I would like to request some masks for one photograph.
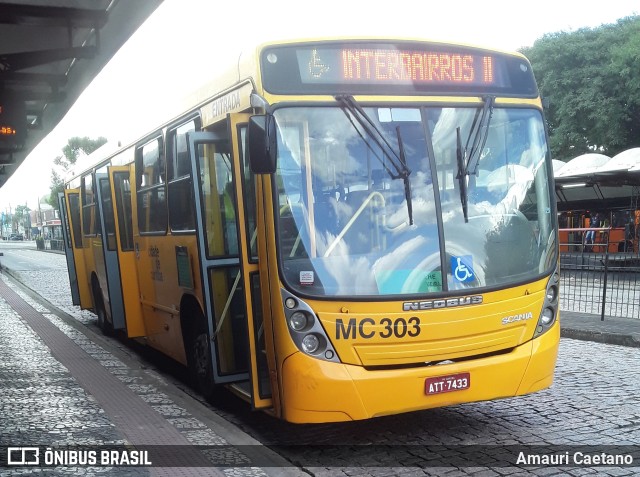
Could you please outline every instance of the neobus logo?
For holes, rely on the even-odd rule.
[[[403,303],[403,311],[414,311],[436,309],[454,307],[472,305],[481,304],[483,301],[483,295],[473,295],[475,296],[459,297],[444,299],[424,301],[406,302]]]

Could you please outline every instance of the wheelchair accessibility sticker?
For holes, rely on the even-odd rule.
[[[475,274],[473,270],[472,256],[462,256],[458,257],[452,256],[451,259],[451,264],[452,274],[455,280],[462,283],[467,282],[473,281],[475,278]]]

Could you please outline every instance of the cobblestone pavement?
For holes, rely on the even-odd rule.
[[[347,463],[357,467],[358,462],[390,467],[386,469],[313,468],[314,475],[332,477],[352,476],[417,475],[470,475],[485,476],[508,475],[640,475],[640,395],[637,390],[640,379],[640,349],[567,339],[562,339],[555,382],[551,388],[532,395],[496,401],[468,404],[380,418],[365,422],[309,426],[293,426],[259,416],[235,411],[230,418],[243,428],[250,428],[254,436],[263,443],[309,445],[326,444],[333,454],[330,460],[311,450],[306,454],[298,448],[283,448],[282,453],[290,459],[310,463],[314,460],[320,468],[328,460],[343,467]],[[560,468],[528,468],[504,467],[504,462],[517,462],[514,457],[521,449],[525,452],[559,453],[580,451],[586,453],[635,453],[634,467]],[[422,469],[396,468],[398,462],[415,462],[426,447],[436,453],[429,465],[437,465],[438,459],[463,468],[439,467]],[[491,462],[492,456],[498,465],[476,465]],[[506,460],[494,456],[505,455]]]
[[[2,422],[0,429],[0,442],[11,446],[120,445],[127,443],[92,397],[81,388],[67,370],[54,358],[36,334],[4,300],[0,300],[0,381],[2,385],[2,395],[0,399],[0,414]],[[46,470],[46,475],[116,475],[115,468],[68,468],[63,471]],[[117,470],[118,476],[148,475],[148,469],[133,469]],[[31,469],[5,470],[0,469],[0,475],[20,475],[35,472]]]
[[[0,300],[0,446],[39,446],[57,448],[68,446],[96,446],[100,449],[115,445],[145,444],[152,445],[154,441],[132,442],[121,433],[93,396],[82,388],[75,378],[51,353],[40,337],[4,299]],[[204,467],[191,469],[185,475],[225,475],[229,477],[260,476],[275,475],[250,466],[251,461],[243,451],[244,447],[231,442],[214,430],[212,425],[191,414],[186,407],[162,391],[171,387],[160,377],[138,367],[132,368],[106,349],[93,341],[81,331],[67,323],[46,307],[31,297],[3,275],[0,279],[9,286],[26,302],[115,377],[177,430],[184,442],[174,455],[188,451],[185,445],[195,446],[215,464],[224,463],[222,470]],[[158,475],[175,475],[170,469],[118,468],[101,467],[13,468],[0,468],[0,476],[33,474],[48,475],[112,475],[119,476]],[[275,464],[252,446],[245,443],[246,448],[258,454],[260,461]],[[76,313],[80,321],[87,323],[86,313]],[[236,432],[233,438],[245,441]],[[126,409],[120,412],[126,416]],[[165,427],[164,434],[170,429]]]
[[[308,474],[320,477],[459,475],[487,476],[510,475],[640,475],[640,394],[637,390],[640,382],[640,349],[562,338],[555,383],[550,389],[528,396],[489,402],[468,404],[350,423],[314,425],[293,425],[275,420],[264,414],[252,412],[237,400],[226,400],[211,407],[211,413],[225,418],[264,444],[270,446]],[[529,453],[556,454],[582,452],[589,455],[602,453],[617,454],[634,453],[634,466],[539,466],[515,465],[514,456],[521,450]],[[45,273],[24,271],[16,273],[22,280],[56,306],[88,326],[94,326],[96,318],[71,306],[65,274],[49,270]]]

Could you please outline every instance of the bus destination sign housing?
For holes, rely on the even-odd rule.
[[[397,43],[362,42],[344,43],[326,42],[319,44],[300,44],[266,48],[262,51],[261,62],[263,82],[266,91],[275,94],[394,94],[408,95],[460,93],[469,95],[492,94],[503,96],[515,96],[538,97],[538,92],[529,61],[520,56],[491,52],[476,48],[415,42]]]

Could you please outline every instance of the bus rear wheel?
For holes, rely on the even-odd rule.
[[[213,374],[211,354],[211,348],[206,323],[203,315],[199,311],[195,317],[194,326],[191,331],[188,347],[188,367],[192,385],[205,399],[210,400],[215,396],[215,386],[213,378]]]
[[[109,336],[113,335],[113,327],[112,323],[108,321],[106,310],[100,287],[94,284],[93,289],[93,295],[95,307],[95,313],[97,317],[97,324],[100,329],[104,335]]]

